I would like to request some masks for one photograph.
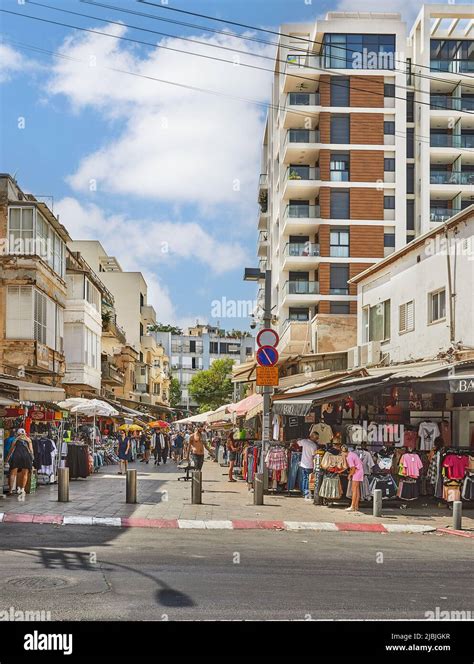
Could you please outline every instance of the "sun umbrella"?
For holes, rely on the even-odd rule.
[[[71,412],[88,416],[92,416],[94,418],[93,423],[94,428],[93,443],[93,453],[95,450],[95,421],[97,416],[105,416],[110,417],[119,415],[119,412],[108,403],[97,399],[87,400],[87,403],[79,404],[71,409]]]
[[[155,420],[157,421],[150,422],[148,425],[149,427],[154,428],[169,428],[170,424],[167,422],[160,420]]]
[[[67,399],[57,403],[58,407],[62,409],[68,410],[72,410],[73,407],[83,404],[87,404],[90,400],[85,398],[74,397],[72,398],[67,398]],[[78,426],[78,415],[76,412],[76,433]]]
[[[119,428],[119,430],[136,431],[143,431],[143,427],[140,426],[136,424],[123,424],[117,428]]]

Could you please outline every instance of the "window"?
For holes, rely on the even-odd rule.
[[[98,289],[94,286],[90,280],[86,276],[85,281],[85,300],[89,303],[98,311],[100,310],[100,293]]]
[[[45,295],[36,289],[34,291],[34,316],[33,320],[34,330],[34,339],[42,344],[46,344],[47,316],[47,299]]]
[[[349,257],[349,228],[334,228],[330,230],[330,257]]]
[[[395,196],[384,196],[384,209],[395,209]]]
[[[218,349],[218,342],[210,342],[210,353],[213,354],[218,354],[219,350]]]
[[[407,164],[407,172],[406,170],[407,176],[407,181],[406,185],[407,189],[407,194],[414,194],[414,185],[415,187],[414,178],[415,180],[414,164]]]
[[[387,135],[395,135],[395,122],[393,121],[384,121],[384,134]]]
[[[65,244],[42,215],[33,207],[13,207],[9,207],[8,224],[9,253],[17,254],[36,255],[46,262],[62,279],[65,275]]]
[[[349,181],[349,167],[350,159],[349,154],[345,153],[332,153],[330,161],[330,181]]]
[[[394,172],[395,170],[395,158],[384,158],[384,171],[389,172]]]
[[[33,289],[28,286],[8,286],[6,298],[6,338],[11,339],[33,339],[32,310],[32,297]]]
[[[407,158],[413,158],[414,156],[414,128],[407,128],[406,132],[406,154]]]
[[[384,86],[384,96],[387,97],[395,97],[395,84],[389,83],[385,83]]]
[[[414,122],[414,92],[407,92],[407,107],[406,118],[407,122]]]
[[[413,300],[399,306],[399,332],[402,333],[409,332],[414,330],[415,323],[414,318],[414,302]]]
[[[330,215],[331,219],[350,219],[350,197],[349,190],[335,189],[330,191]]]
[[[139,327],[140,337],[144,336],[144,327],[142,323],[140,321]]]
[[[9,230],[8,234],[9,248],[9,253],[28,254],[32,254],[36,253],[33,246],[34,230],[33,208],[24,208],[18,207],[9,209]]]
[[[330,122],[330,142],[337,144],[346,144],[350,143],[350,115],[331,115]]]
[[[309,309],[305,308],[289,308],[289,321],[309,321]]]
[[[407,200],[407,230],[414,230],[415,213],[414,212],[414,200]]]
[[[394,248],[395,246],[395,233],[384,233],[384,247]]]
[[[154,395],[160,395],[161,391],[161,384],[159,383],[153,383],[153,391]]]
[[[351,69],[394,69],[395,35],[391,34],[348,34],[328,33],[323,36],[323,49],[324,67],[328,68]]]
[[[330,293],[336,295],[345,295],[349,294],[348,280],[349,278],[349,265],[331,264],[330,267]]]
[[[348,302],[330,302],[330,313],[333,314],[350,314],[350,303]]]
[[[189,352],[194,353],[196,352],[196,341],[194,340],[190,340],[189,345]]]
[[[390,339],[390,300],[388,300],[370,307],[366,307],[363,311],[363,323],[364,341],[385,341]]]
[[[245,349],[245,353],[247,357],[249,357],[253,355],[253,348],[251,347],[246,347]]]
[[[446,292],[444,288],[437,291],[433,292],[429,294],[429,323],[433,323],[442,320],[446,318]]]
[[[331,77],[330,88],[330,105],[333,107],[350,107],[350,82],[348,77]]]

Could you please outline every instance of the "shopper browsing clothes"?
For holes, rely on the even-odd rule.
[[[126,474],[128,467],[128,463],[130,459],[131,444],[130,437],[125,435],[124,431],[120,431],[118,441],[118,449],[117,454],[119,458],[120,468],[118,475]]]
[[[21,496],[24,496],[26,492],[25,489],[28,479],[29,474],[32,470],[34,457],[33,450],[32,441],[26,434],[25,430],[20,428],[7,456],[6,461],[10,465],[9,484],[9,495],[13,495],[15,484],[17,493]]]
[[[300,463],[300,473],[301,481],[300,486],[302,494],[306,498],[310,498],[309,483],[309,478],[314,468],[314,462],[313,457],[317,449],[317,446],[319,435],[315,432],[311,434],[310,439],[301,439],[297,441],[298,446],[302,448],[302,455]]]
[[[364,478],[364,470],[362,461],[355,452],[348,452],[348,448],[346,446],[342,446],[342,452],[346,455],[347,453],[346,459],[349,470],[349,477],[352,483],[352,499],[351,506],[345,510],[351,512],[359,512],[360,490],[361,484]]]

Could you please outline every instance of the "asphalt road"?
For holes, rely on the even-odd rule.
[[[423,618],[427,610],[473,610],[473,540],[437,535],[409,535],[314,532],[297,533],[258,531],[176,531],[95,527],[64,527],[2,524],[0,532],[0,609],[42,610],[51,612],[51,620],[102,619],[189,620],[200,619],[333,619],[367,618],[372,619]]]

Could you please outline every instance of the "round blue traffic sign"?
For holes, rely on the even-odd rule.
[[[260,366],[267,367],[272,367],[276,365],[278,361],[279,357],[278,351],[272,346],[262,346],[257,350],[256,357],[257,362]]]

